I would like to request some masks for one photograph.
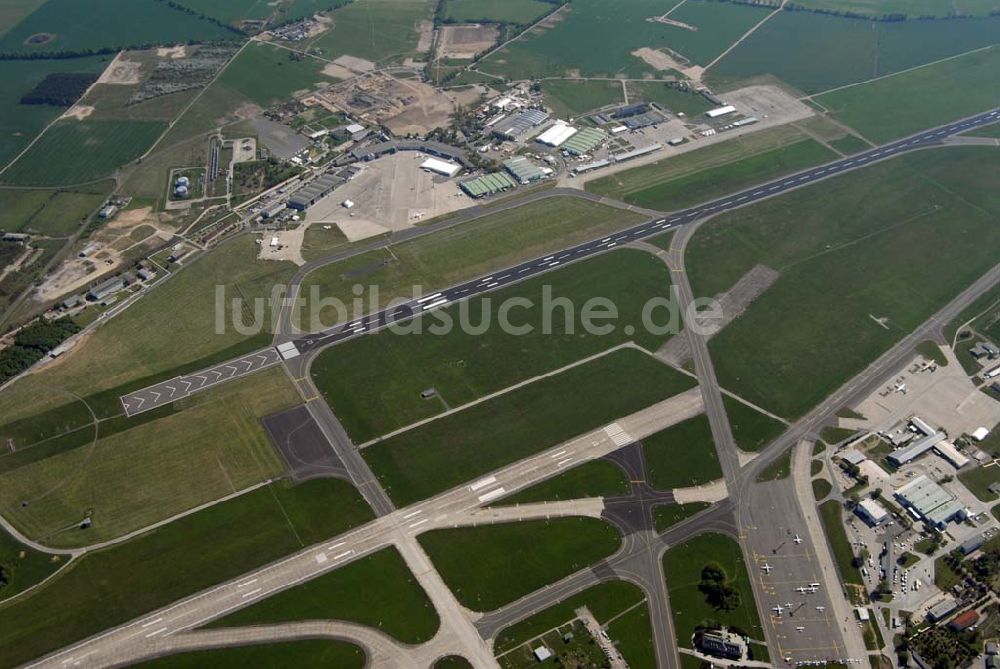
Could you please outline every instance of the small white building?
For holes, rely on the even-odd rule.
[[[888,511],[880,504],[877,501],[870,498],[865,498],[859,502],[855,509],[856,514],[871,527],[876,527],[888,519],[889,515]]]
[[[990,434],[990,430],[985,427],[980,427],[974,431],[971,436],[977,441],[983,441]]]
[[[533,650],[533,654],[538,662],[544,662],[552,657],[552,653],[546,646],[540,646]]]
[[[736,112],[736,108],[731,105],[726,105],[710,110],[705,113],[708,118],[715,118],[727,115]]]
[[[455,163],[431,157],[425,160],[420,166],[423,169],[430,171],[449,177],[453,177],[461,170],[461,166]]]

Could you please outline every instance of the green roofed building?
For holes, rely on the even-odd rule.
[[[568,152],[573,155],[582,155],[588,153],[605,141],[607,135],[604,131],[594,128],[586,128],[581,130],[565,141],[560,148]]]
[[[460,188],[471,197],[477,198],[508,190],[516,186],[515,182],[505,174],[496,172],[488,174],[460,183]]]
[[[543,170],[523,156],[515,156],[504,162],[504,166],[511,175],[521,183],[528,183],[542,179],[547,175]]]

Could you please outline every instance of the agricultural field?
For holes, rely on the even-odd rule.
[[[984,16],[996,13],[1000,8],[1000,3],[995,0],[959,0],[952,4],[943,4],[934,0],[795,0],[794,4],[796,7],[821,11],[870,16],[874,18],[903,15],[913,18],[964,16]]]
[[[58,118],[65,108],[46,105],[20,105],[20,99],[50,74],[61,73],[82,73],[99,74],[111,60],[111,56],[92,56],[84,58],[48,60],[0,60],[0,169],[4,166],[29,144],[49,123]]]
[[[330,640],[305,640],[258,645],[229,647],[220,649],[189,652],[167,656],[132,665],[136,669],[200,669],[211,666],[215,669],[244,669],[249,666],[259,669],[283,669],[290,666],[305,667],[335,667],[339,669],[363,669],[368,661],[361,647],[345,642]]]
[[[660,72],[631,53],[641,48],[667,48],[679,53],[678,60],[705,65],[727,48],[747,30],[767,15],[769,9],[737,4],[690,0],[669,15],[671,19],[686,23],[696,30],[646,20],[663,14],[670,7],[657,0],[574,0],[570,6],[523,37],[485,59],[478,67],[485,72],[514,79],[572,76],[611,76],[623,74],[635,79]]]
[[[349,306],[356,296],[352,290],[356,284],[366,286],[365,305],[373,299],[372,286],[378,286],[378,307],[383,308],[392,298],[413,297],[414,286],[420,286],[425,294],[494,271],[626,228],[644,219],[638,214],[574,198],[559,196],[523,205],[510,210],[484,216],[420,238],[323,266],[312,272],[303,281],[300,294],[309,300],[302,311],[300,328],[312,331],[320,328],[311,325],[327,327],[339,321],[336,309],[323,309],[313,296],[320,298],[334,298]]]
[[[620,547],[622,536],[612,525],[594,518],[574,517],[429,531],[419,536],[419,541],[443,579],[462,605],[474,611],[492,611],[613,554]],[[518,546],[517,560],[511,560],[509,554],[510,546]]]
[[[623,102],[622,83],[615,81],[595,80],[591,81],[583,80],[558,80],[554,79],[542,81],[542,87],[545,104],[552,109],[556,117],[567,118],[607,105]]]
[[[805,146],[814,141],[801,130],[791,126],[782,126],[745,135],[690,151],[662,160],[586,182],[586,190],[600,195],[628,201],[632,198],[647,197],[652,200],[661,191],[677,194],[676,188],[671,188],[670,183],[688,183],[682,179],[697,179],[699,174],[740,174],[740,165],[755,159],[767,164],[768,160],[757,156],[782,156],[781,149],[791,145],[801,144]],[[708,192],[712,192],[710,185],[702,185]],[[677,208],[671,204],[668,208]]]
[[[116,169],[140,156],[155,142],[167,125],[161,122],[95,121],[63,120],[49,127],[32,147],[12,164],[0,178],[3,183],[18,185],[56,186],[88,183],[110,176]]]
[[[502,3],[498,3],[491,0],[443,0],[444,7],[443,16],[446,21],[457,23],[480,22],[492,22],[524,25],[533,23],[542,16],[554,9],[559,3],[542,0],[506,0]]]
[[[630,488],[629,482],[623,470],[618,466],[606,460],[599,459],[587,462],[572,469],[507,497],[502,498],[495,506],[504,506],[593,497],[608,497],[628,495]]]
[[[116,546],[86,554],[62,575],[22,599],[0,609],[0,664],[13,666],[130,619],[285,556],[308,545],[324,540],[374,518],[363,499],[350,484],[336,479],[317,479],[293,486],[281,481],[206,509]]]
[[[82,51],[150,44],[185,43],[192,40],[199,41],[232,40],[240,37],[238,33],[155,0],[104,0],[97,4],[80,3],[73,0],[48,0],[0,39],[0,53],[36,53]]]
[[[212,628],[249,626],[308,620],[340,620],[359,623],[379,630],[406,644],[419,644],[430,640],[438,630],[440,622],[433,605],[395,548],[389,547],[274,595],[215,621],[206,626]]]
[[[0,38],[23,19],[37,9],[45,0],[9,0],[0,5]]]
[[[256,246],[252,237],[247,236],[235,240],[192,262],[175,277],[153,291],[118,317],[105,324],[66,355],[60,364],[20,379],[0,394],[0,411],[5,423],[32,416],[41,416],[40,422],[50,422],[43,412],[57,407],[55,415],[64,415],[73,393],[111,409],[111,416],[122,411],[117,398],[129,383],[136,388],[177,375],[185,366],[192,371],[258,348],[271,340],[267,333],[263,338],[239,333],[230,325],[221,333],[215,334],[215,285],[225,286],[229,297],[240,296],[246,299],[269,296],[273,284],[287,282],[295,268],[291,263],[255,262]],[[1,426],[0,435],[11,436],[7,426]],[[84,410],[82,425],[90,422],[89,414]],[[232,316],[232,304],[227,304],[226,319]],[[101,376],[95,377],[93,369],[101,369]]]
[[[650,485],[661,491],[706,484],[722,477],[722,471],[718,459],[708,420],[705,415],[700,415],[677,424],[643,439],[643,449],[646,462]]]
[[[304,42],[296,43],[296,47],[313,51],[327,60],[333,60],[342,55],[348,55],[378,63],[400,62],[409,56],[418,56],[419,22],[432,20],[434,3],[429,0],[356,0],[349,4],[334,10],[327,15],[333,20],[333,27],[321,34]]]
[[[744,557],[738,543],[728,537],[717,534],[703,534],[668,550],[664,556],[663,567],[670,592],[672,613],[677,637],[682,646],[687,646],[697,627],[709,619],[723,625],[741,628],[754,639],[763,639],[763,632],[754,601],[754,595],[747,571]],[[706,596],[699,589],[702,571],[709,563],[718,564],[724,570],[730,585],[739,593],[739,605],[733,610],[716,609],[706,601]]]
[[[240,22],[244,20],[266,20],[283,6],[288,4],[289,0],[275,2],[271,0],[227,0],[223,3],[216,0],[184,0],[182,6],[211,17],[223,23],[238,27]]]
[[[646,301],[656,296],[669,296],[670,273],[660,260],[642,251],[622,250],[597,257],[502,290],[495,294],[442,310],[457,323],[447,334],[437,334],[429,330],[440,318],[436,315],[426,316],[428,332],[423,337],[398,334],[388,330],[328,348],[316,358],[311,370],[318,389],[355,440],[362,442],[531,378],[549,372],[631,340],[653,351],[667,338],[650,335],[641,325],[641,311]],[[546,327],[545,293],[553,300],[571,300],[578,310],[593,297],[609,298],[616,306],[619,321],[611,333],[585,333],[578,315],[572,318],[568,328],[561,307]],[[526,298],[538,305],[513,322],[530,325],[534,331],[525,334],[505,333],[496,321],[496,307],[513,298]],[[465,332],[461,326],[463,310],[470,326],[485,322],[489,330]],[[422,399],[419,393],[431,387],[436,391],[432,399]],[[635,336],[626,333],[627,324],[637,328]],[[503,364],[516,356],[518,365]],[[363,367],[356,363],[361,359],[368,361]]]
[[[1000,159],[993,150],[970,147],[916,153],[823,182],[711,220],[690,241],[687,264],[696,294],[713,295],[726,289],[755,264],[762,263],[779,271],[782,276],[740,317],[713,338],[709,345],[722,386],[785,418],[802,415],[992,266],[1000,249],[1000,238],[992,233],[1000,202],[990,177],[1000,168]]]
[[[804,139],[797,142],[748,157],[742,160],[703,170],[650,187],[628,193],[625,197],[625,201],[639,206],[666,211],[671,211],[698,204],[835,159],[837,155],[813,139]]]
[[[366,447],[361,452],[396,505],[410,504],[585,433],[618,418],[638,411],[690,388],[692,381],[687,377],[657,362],[646,354],[631,350],[622,350],[533,383]],[[608,378],[626,379],[612,395],[607,392]],[[575,397],[571,404],[563,400],[569,396]]]
[[[284,466],[259,422],[260,417],[292,406],[300,399],[282,370],[272,369],[179,401],[174,412],[150,421],[133,418],[134,428],[126,421],[121,430],[102,438],[99,424],[96,442],[90,429],[83,430],[90,438],[80,445],[0,473],[0,506],[8,510],[5,517],[27,536],[53,546],[74,547],[111,539],[280,474]],[[94,522],[85,532],[75,528],[86,517]],[[31,453],[32,443],[17,453]]]
[[[252,42],[243,49],[212,85],[235,93],[239,98],[248,100],[262,107],[266,107],[289,98],[295,92],[315,89],[318,85],[331,83],[332,79],[322,76],[323,62],[259,42]],[[225,112],[233,109],[219,110]]]
[[[76,232],[82,222],[102,204],[109,193],[111,182],[104,182],[88,187],[70,190],[22,189],[0,189],[0,230],[28,232],[53,237],[67,237]]]
[[[930,21],[907,21],[877,22],[806,12],[784,11],[772,18],[713,67],[708,74],[708,82],[716,88],[738,87],[744,79],[767,74],[772,75],[808,94],[815,94],[837,87],[879,77],[993,44],[1000,26],[1000,17]]]
[[[885,142],[914,133],[925,128],[991,109],[997,105],[994,85],[1000,62],[1000,45],[875,81],[816,96],[813,101],[830,111],[835,118],[858,131],[861,135],[874,142]],[[888,104],[896,110],[891,116],[883,113]]]

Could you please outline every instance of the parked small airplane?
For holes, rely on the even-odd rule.
[[[773,606],[772,611],[777,615],[775,616],[781,617],[783,612],[786,609],[780,605],[778,605],[774,607]]]
[[[765,563],[761,568],[766,574],[770,574],[770,573],[773,568],[772,566],[765,562]]]
[[[803,540],[797,533],[794,538],[794,543],[798,545],[798,544],[802,544]]]
[[[815,608],[818,612],[822,612],[825,611],[825,607],[823,606],[816,606]]]

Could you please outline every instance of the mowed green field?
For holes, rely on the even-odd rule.
[[[731,45],[747,30],[767,15],[769,9],[737,4],[709,2],[705,0],[689,0],[672,13],[670,18],[694,26],[696,30],[649,21],[648,18],[661,15],[672,7],[657,0],[574,0],[568,9],[563,9],[556,21],[541,26],[482,61],[480,70],[512,79],[572,76],[608,76],[623,74],[636,78],[658,72],[631,53],[640,48],[670,48],[695,63],[705,65]]]
[[[678,642],[686,648],[697,627],[711,621],[719,624],[739,627],[754,639],[764,639],[763,632],[754,601],[752,586],[739,544],[729,537],[717,534],[704,534],[669,549],[663,559],[663,566],[671,598],[671,608]],[[716,610],[705,601],[705,596],[698,588],[703,568],[710,562],[718,563],[726,572],[730,585],[740,593],[740,606],[732,611]]]
[[[361,647],[345,642],[329,640],[306,640],[301,641],[230,647],[221,649],[197,651],[171,655],[133,665],[134,669],[201,669],[208,666],[217,669],[244,669],[249,666],[259,669],[284,669],[291,666],[300,667],[335,667],[339,669],[363,669],[368,661]]]
[[[996,0],[958,0],[950,5],[933,0],[795,0],[794,4],[799,7],[835,12],[849,13],[875,17],[891,15],[905,15],[912,18],[989,15],[1000,10],[1000,3]]]
[[[263,43],[255,42],[247,45],[211,86],[231,90],[241,97],[265,108],[290,97],[294,92],[315,89],[318,85],[331,83],[331,79],[322,75],[323,62],[309,57],[301,57],[292,52]]]
[[[240,36],[235,32],[154,0],[103,0],[99,3],[85,3],[74,0],[48,0],[25,18],[0,40],[0,53],[40,53],[66,51],[82,51],[102,48],[149,44],[163,44],[234,39]],[[45,42],[29,43],[29,38],[40,33],[53,36]]]
[[[1000,244],[995,228],[1000,199],[991,179],[1000,167],[1000,154],[990,149],[971,147],[922,152],[870,167],[708,221],[690,241],[687,264],[696,294],[713,295],[726,289],[754,265],[760,262],[781,272],[780,278],[740,317],[712,339],[710,347],[721,384],[754,403],[787,418],[802,415],[948,301],[995,263]]]
[[[692,379],[661,364],[646,354],[626,349],[544,379],[402,433],[363,449],[362,454],[393,500],[401,506],[418,501],[597,428],[689,389],[692,385]],[[616,388],[614,393],[607,392],[611,384]]]
[[[497,524],[431,531],[417,537],[439,573],[461,604],[474,611],[492,611],[613,554],[620,546],[622,537],[615,527],[601,520],[583,517],[547,520]],[[517,559],[510,559],[511,547],[517,547]]]
[[[838,570],[844,583],[864,587],[864,582],[860,573],[853,563],[854,554],[852,546],[844,528],[844,519],[845,511],[840,501],[830,500],[819,505],[820,515],[828,542],[832,550]]]
[[[370,509],[351,484],[335,479],[316,479],[294,486],[280,482],[214,506],[113,547],[86,554],[61,575],[27,596],[0,608],[0,664],[14,666],[131,619],[283,557],[306,546],[326,540],[374,518]]]
[[[312,374],[317,387],[355,441],[362,442],[531,378],[552,371],[631,340],[654,351],[667,337],[650,335],[642,326],[641,314],[647,299],[670,296],[670,276],[662,261],[643,251],[621,250],[597,257],[498,291],[495,295],[477,298],[423,318],[424,334],[398,334],[389,329],[326,349],[313,361]],[[595,298],[609,299],[619,314],[610,333],[586,332],[582,322],[583,305]],[[497,315],[503,304],[512,299],[528,299],[536,306],[511,312],[511,325],[532,327],[531,333],[505,333]],[[446,315],[456,326],[441,335],[432,329]],[[573,304],[568,327],[564,307],[546,309],[545,303]],[[431,387],[437,396],[424,400],[420,393]],[[463,320],[472,326],[488,325],[480,331],[460,327]],[[627,334],[628,326],[635,328],[635,334]]]
[[[812,140],[802,131],[791,126],[784,126],[759,131],[689,151],[655,162],[589,181],[585,185],[586,190],[601,195],[627,201],[631,198],[644,197],[652,199],[661,191],[685,197],[684,193],[670,186],[671,182],[684,183],[680,179],[695,178],[698,173],[717,174],[733,170],[736,177],[739,173],[739,165],[756,157],[773,153],[784,147]],[[718,187],[726,192],[733,192],[731,185],[719,183]],[[711,188],[704,184],[702,188]]]
[[[17,153],[25,148],[32,139],[63,112],[64,108],[45,105],[21,105],[20,99],[51,73],[86,73],[99,74],[111,60],[111,56],[92,56],[84,58],[48,60],[0,60],[0,167],[4,166],[15,157]]]
[[[419,644],[430,640],[437,632],[440,622],[433,605],[395,548],[389,547],[264,599],[215,621],[206,626],[211,628],[238,627],[310,620],[339,620],[359,623],[379,630],[406,644]]]
[[[994,108],[998,103],[995,84],[1000,66],[1000,45],[879,80],[839,90],[815,97],[814,101],[830,111],[838,120],[853,128],[869,140],[881,143],[911,134],[920,130]],[[895,111],[891,115],[884,112],[890,107]]]
[[[571,80],[545,80],[542,85],[545,104],[550,107],[555,115],[564,118],[571,117],[596,108],[611,104],[620,103],[624,101],[621,83],[616,81],[595,80],[591,81]]]
[[[282,473],[284,466],[260,424],[258,418],[293,405],[300,399],[284,373],[274,368],[178,402],[179,411],[148,422],[136,420],[136,426],[0,474],[0,502],[7,518],[26,535],[54,546],[79,546],[111,539]],[[84,532],[73,527],[86,517],[92,518],[93,526]]]
[[[0,592],[0,603],[38,584],[67,564],[70,556],[46,554],[20,543],[4,530],[0,530],[0,568],[5,580]]]
[[[667,491],[672,489],[706,484],[723,477],[707,417],[700,415],[677,424],[643,439],[643,450],[646,463],[649,484],[658,490]]]
[[[729,164],[703,170],[656,185],[628,193],[625,197],[626,202],[640,206],[667,211],[671,211],[694,205],[820,164],[831,161],[839,156],[813,139],[804,139],[792,144],[769,150]]]
[[[522,24],[530,24],[556,7],[557,3],[547,2],[540,0],[506,0],[500,4],[492,0],[444,0],[445,9],[444,14],[445,19],[458,23],[471,22],[492,22]]]
[[[417,287],[425,294],[509,267],[527,259],[543,256],[630,226],[644,220],[638,214],[576,198],[557,196],[487,215],[420,238],[356,256],[318,268],[309,274],[302,283],[300,296],[306,299],[299,321],[300,329],[315,331],[375,310],[372,305],[384,308],[392,298],[412,298]],[[330,307],[324,307],[321,298],[333,298],[353,307],[355,285],[364,287],[362,311],[345,315]]]
[[[615,464],[606,460],[592,460],[528,488],[509,497],[503,498],[493,506],[502,506],[584,498],[622,496],[629,493],[630,484],[623,470]]]
[[[220,334],[215,331],[215,286],[224,286],[228,297],[256,298],[269,296],[272,284],[287,282],[295,268],[291,263],[257,262],[254,239],[248,236],[237,239],[188,264],[186,268],[117,317],[102,326],[65,356],[60,364],[20,379],[0,394],[0,413],[6,423],[74,403],[68,391],[83,397],[133,384],[143,388],[153,378],[171,378],[183,365],[196,364],[196,369],[209,366],[219,354],[227,359],[266,344],[271,336],[256,337],[238,332],[228,324]],[[227,322],[231,320],[233,304],[228,301],[224,311]],[[120,412],[115,391],[109,401]],[[85,423],[90,421],[89,415],[84,411]],[[0,435],[11,436],[0,427]],[[102,370],[96,377],[94,369]]]
[[[752,452],[759,451],[771,441],[784,432],[786,428],[784,424],[731,397],[723,395],[723,399],[725,408],[736,445],[742,450]]]
[[[166,123],[146,121],[93,121],[65,120],[52,125],[25,154],[18,158],[0,178],[4,184],[50,186],[82,184],[108,177],[118,168],[138,157],[150,147],[166,127]]]
[[[833,88],[882,76],[996,43],[1000,17],[930,21],[907,21],[877,22],[805,12],[785,11],[776,15],[735,48],[710,70],[707,77],[714,89],[739,87],[741,80],[767,74],[772,75],[808,94],[815,94]]]
[[[342,55],[349,55],[382,64],[401,61],[408,56],[416,56],[419,37],[419,22],[433,19],[434,3],[429,0],[357,0],[328,14],[333,21],[333,27],[321,34],[304,42],[295,43],[296,47],[318,52],[323,58],[332,60]]]
[[[977,137],[996,138],[1000,138],[1000,123],[995,123],[964,134]]]
[[[32,232],[53,237],[67,237],[74,233],[85,219],[100,207],[110,192],[113,182],[108,181],[88,187],[71,190],[22,189],[0,189],[0,230]]]

